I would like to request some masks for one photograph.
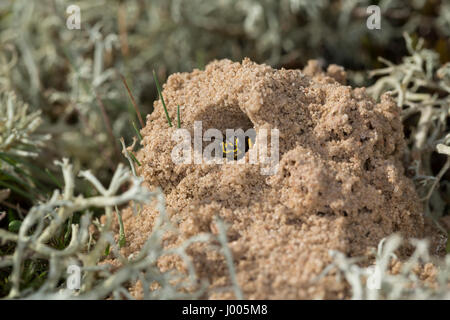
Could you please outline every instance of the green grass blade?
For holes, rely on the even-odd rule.
[[[135,122],[133,121],[132,120],[132,125],[140,141],[142,141],[143,138],[140,132],[137,127]]]
[[[118,220],[119,226],[119,242],[118,240],[119,248],[120,248],[124,247],[126,243],[126,236],[125,234],[123,222],[121,214],[116,205],[115,208],[115,209]]]
[[[0,186],[10,189],[14,192],[32,201],[36,200],[35,199],[32,195],[27,192],[24,191],[11,184],[0,180]]]
[[[162,93],[162,89],[161,88],[155,72],[153,69],[153,75],[154,79],[157,89],[159,95],[164,108],[165,113],[170,127],[172,127],[172,123],[169,115],[167,109]]]
[[[141,164],[132,152],[129,152],[129,154],[133,161],[139,166],[141,166]]]
[[[63,189],[63,186],[62,185],[50,171],[48,168],[45,168],[45,171],[49,177],[55,184],[56,185],[61,189]]]

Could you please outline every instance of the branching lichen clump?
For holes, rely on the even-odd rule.
[[[55,299],[80,299],[133,298],[126,289],[129,284],[138,281],[147,289],[151,285],[159,285],[151,290],[145,290],[144,299],[173,299],[198,297],[203,291],[204,285],[197,290],[186,292],[187,288],[199,283],[195,270],[185,251],[193,242],[208,242],[215,241],[221,244],[218,249],[223,249],[228,261],[231,257],[226,248],[225,227],[222,221],[217,221],[219,228],[223,228],[217,239],[207,234],[200,234],[187,240],[179,246],[169,249],[163,248],[163,238],[169,232],[173,232],[174,228],[168,220],[166,214],[163,194],[158,190],[150,192],[142,184],[142,179],[132,175],[130,171],[119,164],[108,188],[104,187],[90,171],[83,171],[78,174],[93,186],[98,194],[90,197],[74,194],[75,182],[73,168],[66,158],[56,164],[62,168],[64,180],[64,191],[56,190],[50,199],[31,208],[21,225],[18,234],[0,229],[0,243],[14,243],[16,247],[13,254],[0,257],[0,268],[11,269],[8,298]],[[155,230],[149,236],[139,252],[126,257],[121,254],[115,238],[113,230],[115,215],[114,211],[120,206],[133,201],[139,204],[147,203],[153,199],[156,201],[156,208],[160,213],[155,222]],[[29,259],[46,261],[50,266],[42,284],[37,290],[21,290],[21,282],[24,265]],[[188,270],[187,274],[175,272],[161,272],[157,267],[157,261],[163,255],[179,255],[185,262]],[[74,265],[80,267],[82,277],[80,290],[66,290],[67,269]],[[71,226],[67,231],[70,238],[69,244],[62,249],[55,248],[52,244],[55,239],[64,235],[65,225]],[[89,209],[102,208],[105,214],[101,221],[94,219]],[[71,223],[76,212],[84,212],[79,223]],[[112,265],[106,258],[116,258],[119,264]],[[235,295],[240,296],[239,288],[234,286]],[[128,185],[127,190],[122,189]]]
[[[402,63],[398,65],[384,59],[379,59],[387,66],[382,69],[372,71],[370,75],[379,77],[374,85],[370,87],[369,92],[377,99],[383,92],[390,91],[395,98],[398,106],[402,108],[402,119],[407,129],[410,133],[408,139],[407,160],[411,165],[418,190],[426,204],[425,213],[435,218],[439,218],[450,209],[450,204],[447,200],[450,196],[450,187],[448,178],[442,179],[450,167],[450,136],[448,123],[450,118],[450,63],[440,64],[438,54],[431,50],[424,48],[424,40],[420,38],[415,46],[410,36],[405,34],[406,45],[410,56],[404,57]],[[436,151],[444,157],[443,163],[436,171]],[[438,187],[441,179],[441,188]]]
[[[49,135],[40,135],[35,133],[35,130],[42,124],[41,111],[30,112],[28,105],[18,100],[13,92],[0,92],[0,152],[23,157],[35,157],[38,155],[35,151],[40,147],[44,146],[45,142],[49,140]]]
[[[450,300],[450,254],[440,259],[430,254],[429,240],[412,239],[411,243],[415,248],[414,252],[404,261],[399,260],[395,251],[405,242],[397,233],[381,240],[375,253],[375,264],[363,268],[360,263],[365,258],[350,258],[339,251],[329,251],[333,261],[316,280],[331,271],[337,269],[336,277],[343,276],[351,287],[352,299],[360,300],[362,299],[375,300],[388,299],[392,300],[405,299],[423,300],[428,299],[434,300],[439,299]]]

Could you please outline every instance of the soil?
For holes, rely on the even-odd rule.
[[[367,95],[364,88],[353,88],[346,85],[346,74],[342,67],[331,65],[324,73],[315,61],[310,61],[304,70],[279,70],[244,59],[241,64],[226,60],[213,61],[205,69],[171,75],[164,87],[163,94],[171,119],[177,119],[177,106],[181,105],[181,127],[193,131],[194,121],[203,121],[203,128],[256,130],[276,128],[280,131],[279,145],[280,161],[276,174],[270,176],[261,174],[261,164],[174,164],[171,158],[172,149],[178,142],[170,139],[176,127],[169,128],[161,101],[155,101],[153,113],[147,117],[146,127],[142,131],[142,147],[137,156],[141,164],[138,171],[150,188],[161,187],[166,197],[168,213],[179,228],[180,236],[167,238],[167,246],[174,246],[194,235],[204,232],[218,233],[213,217],[220,216],[228,225],[228,244],[232,252],[239,284],[246,299],[287,299],[346,298],[349,288],[331,275],[317,282],[311,282],[331,261],[328,250],[338,250],[352,256],[366,255],[384,237],[398,231],[406,237],[424,237],[425,227],[421,205],[411,180],[405,176],[402,158],[405,145],[399,107],[387,93],[378,104]],[[206,278],[211,285],[203,298],[216,299],[235,298],[231,290],[219,290],[231,284],[223,255],[204,244],[193,244],[189,250],[200,278]],[[151,232],[158,213],[152,205],[147,205],[136,217],[129,208],[123,214],[127,243],[121,253],[128,255],[138,251]],[[161,270],[185,268],[178,257],[164,257],[159,263]],[[138,284],[132,288],[133,295],[140,297],[142,288]]]

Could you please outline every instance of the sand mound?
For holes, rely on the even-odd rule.
[[[378,105],[366,95],[364,88],[353,89],[345,84],[346,75],[342,68],[332,64],[324,74],[314,61],[303,70],[277,70],[265,65],[257,65],[246,58],[241,64],[225,60],[212,62],[202,71],[175,74],[169,77],[163,93],[171,119],[176,119],[177,104],[181,106],[181,126],[192,131],[194,121],[203,120],[203,130],[210,128],[224,129],[277,128],[280,132],[279,144],[280,164],[275,176],[262,175],[258,164],[173,164],[171,152],[177,142],[170,139],[175,128],[169,128],[161,102],[155,102],[155,110],[147,119],[147,125],[142,131],[143,147],[137,156],[142,164],[138,171],[150,186],[161,186],[166,195],[168,209],[173,220],[178,222],[182,236],[169,241],[168,246],[200,232],[217,232],[212,218],[217,214],[229,224],[228,239],[234,258],[238,281],[247,299],[282,299],[343,297],[345,288],[328,277],[316,284],[309,283],[331,261],[327,250],[334,249],[353,255],[364,255],[369,247],[375,247],[382,238],[396,231],[413,238],[422,236],[424,228],[420,205],[412,183],[404,174],[401,157],[405,146],[398,107],[386,94]],[[214,290],[230,284],[223,257],[218,253],[205,250],[205,245],[194,245],[190,250],[199,274],[210,281],[211,289],[204,298],[233,298],[233,293]],[[148,206],[136,217],[128,209],[124,215],[128,246],[122,249],[126,255],[138,250],[150,233],[157,213],[153,206]],[[167,258],[161,260],[161,268],[182,267],[178,259]]]

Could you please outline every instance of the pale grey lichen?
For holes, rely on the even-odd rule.
[[[23,221],[17,234],[0,228],[0,242],[13,242],[16,246],[14,254],[0,257],[0,268],[13,267],[10,277],[11,287],[8,298],[48,299],[68,298],[73,299],[134,298],[127,290],[127,286],[139,280],[143,286],[143,299],[161,299],[198,298],[203,292],[208,284],[197,277],[194,266],[185,250],[193,243],[217,241],[221,245],[216,248],[223,251],[233,274],[232,262],[225,235],[226,229],[222,221],[218,220],[219,235],[200,234],[186,240],[180,246],[173,248],[166,248],[163,243],[163,237],[167,232],[177,232],[166,214],[164,197],[161,189],[151,192],[142,186],[143,179],[135,176],[127,169],[119,165],[108,188],[104,187],[90,171],[81,171],[78,176],[89,182],[97,191],[99,195],[85,197],[74,193],[75,182],[73,168],[66,158],[56,164],[62,168],[65,186],[63,191],[56,190],[50,199],[33,207]],[[147,203],[154,199],[157,199],[157,208],[160,214],[151,234],[137,255],[126,257],[122,256],[114,236],[113,225],[114,209],[131,201],[139,203]],[[20,286],[22,269],[27,259],[41,259],[49,262],[49,271],[44,283],[36,290],[21,290]],[[58,250],[50,245],[50,240],[59,235],[76,212],[84,212],[78,224],[71,224],[71,241],[64,249]],[[158,259],[166,255],[179,255],[183,260],[187,269],[187,275],[179,271],[161,272],[157,265]],[[67,290],[63,281],[67,276],[67,268],[72,265],[80,265],[83,276],[80,290]],[[106,258],[105,251],[111,248],[112,253],[122,264],[113,270],[112,265],[101,262]],[[103,223],[97,220],[93,221],[89,208],[104,208],[105,219]],[[243,298],[237,285],[233,280],[233,288],[238,298]],[[97,229],[98,235],[93,236],[92,226]],[[158,284],[153,290],[149,289],[154,283]],[[129,184],[128,189],[122,189]]]
[[[120,164],[117,169],[108,188],[103,187],[101,183],[88,171],[81,172],[80,176],[87,180],[101,195],[88,198],[74,194],[75,181],[72,166],[66,158],[61,162],[56,163],[62,168],[65,185],[62,195],[58,189],[47,202],[36,205],[29,212],[23,221],[17,234],[0,229],[0,238],[2,242],[11,241],[15,243],[16,247],[13,255],[1,257],[0,267],[12,266],[10,278],[11,283],[10,298],[23,297],[27,293],[20,290],[21,270],[26,259],[34,258],[47,259],[50,264],[49,273],[46,281],[39,291],[42,295],[56,289],[68,266],[80,260],[85,267],[94,267],[102,257],[107,246],[113,238],[110,230],[113,216],[113,207],[125,204],[132,200],[146,203],[154,195],[141,186],[142,179],[134,177]],[[105,208],[106,220],[104,224],[99,225],[102,231],[91,250],[85,251],[90,236],[89,227],[91,223],[91,214],[87,213],[82,216],[80,224],[71,224],[71,239],[69,245],[64,250],[58,250],[49,245],[50,239],[61,234],[62,226],[77,212],[81,212],[94,207]],[[85,290],[93,286],[94,279],[94,273],[87,273],[85,284]],[[132,184],[126,191],[119,191],[127,182]]]
[[[443,185],[450,186],[448,181],[440,181],[450,166],[450,157],[447,146],[450,142],[450,137],[448,124],[450,117],[450,63],[440,65],[439,56],[435,51],[423,48],[424,40],[420,38],[415,46],[410,36],[405,33],[404,35],[410,56],[404,57],[402,63],[397,65],[385,59],[379,58],[387,67],[372,71],[369,75],[381,77],[368,90],[375,98],[379,98],[381,94],[388,91],[393,95],[402,111],[403,124],[412,132],[408,138],[407,161],[411,163],[415,174],[418,190],[426,203],[425,212],[435,218],[441,217],[447,208],[444,199],[450,195],[450,189],[438,191],[437,187],[439,182]],[[432,159],[434,151],[447,155],[447,159],[440,169],[438,175],[434,174]]]
[[[42,121],[40,111],[29,112],[29,106],[16,98],[16,95],[12,92],[0,92],[0,152],[25,157],[35,157],[39,154],[35,151],[46,144],[45,143],[51,137],[48,135],[42,135],[35,133],[36,129],[41,125]]]
[[[430,254],[428,241],[415,239],[411,240],[411,244],[415,247],[415,251],[407,260],[402,262],[401,267],[394,273],[391,269],[392,263],[398,260],[395,252],[402,244],[403,240],[399,235],[395,234],[380,241],[375,257],[375,264],[363,268],[360,264],[362,258],[350,258],[338,251],[330,251],[330,255],[333,259],[333,263],[328,266],[322,273],[319,278],[333,270],[336,271],[336,277],[344,277],[346,281],[350,284],[352,295],[352,299],[359,300],[376,300],[387,299],[391,300],[404,299],[450,299],[450,254],[443,258],[439,259]],[[436,269],[436,273],[433,280],[429,281],[424,281],[417,272],[417,268],[426,265],[431,262]]]

